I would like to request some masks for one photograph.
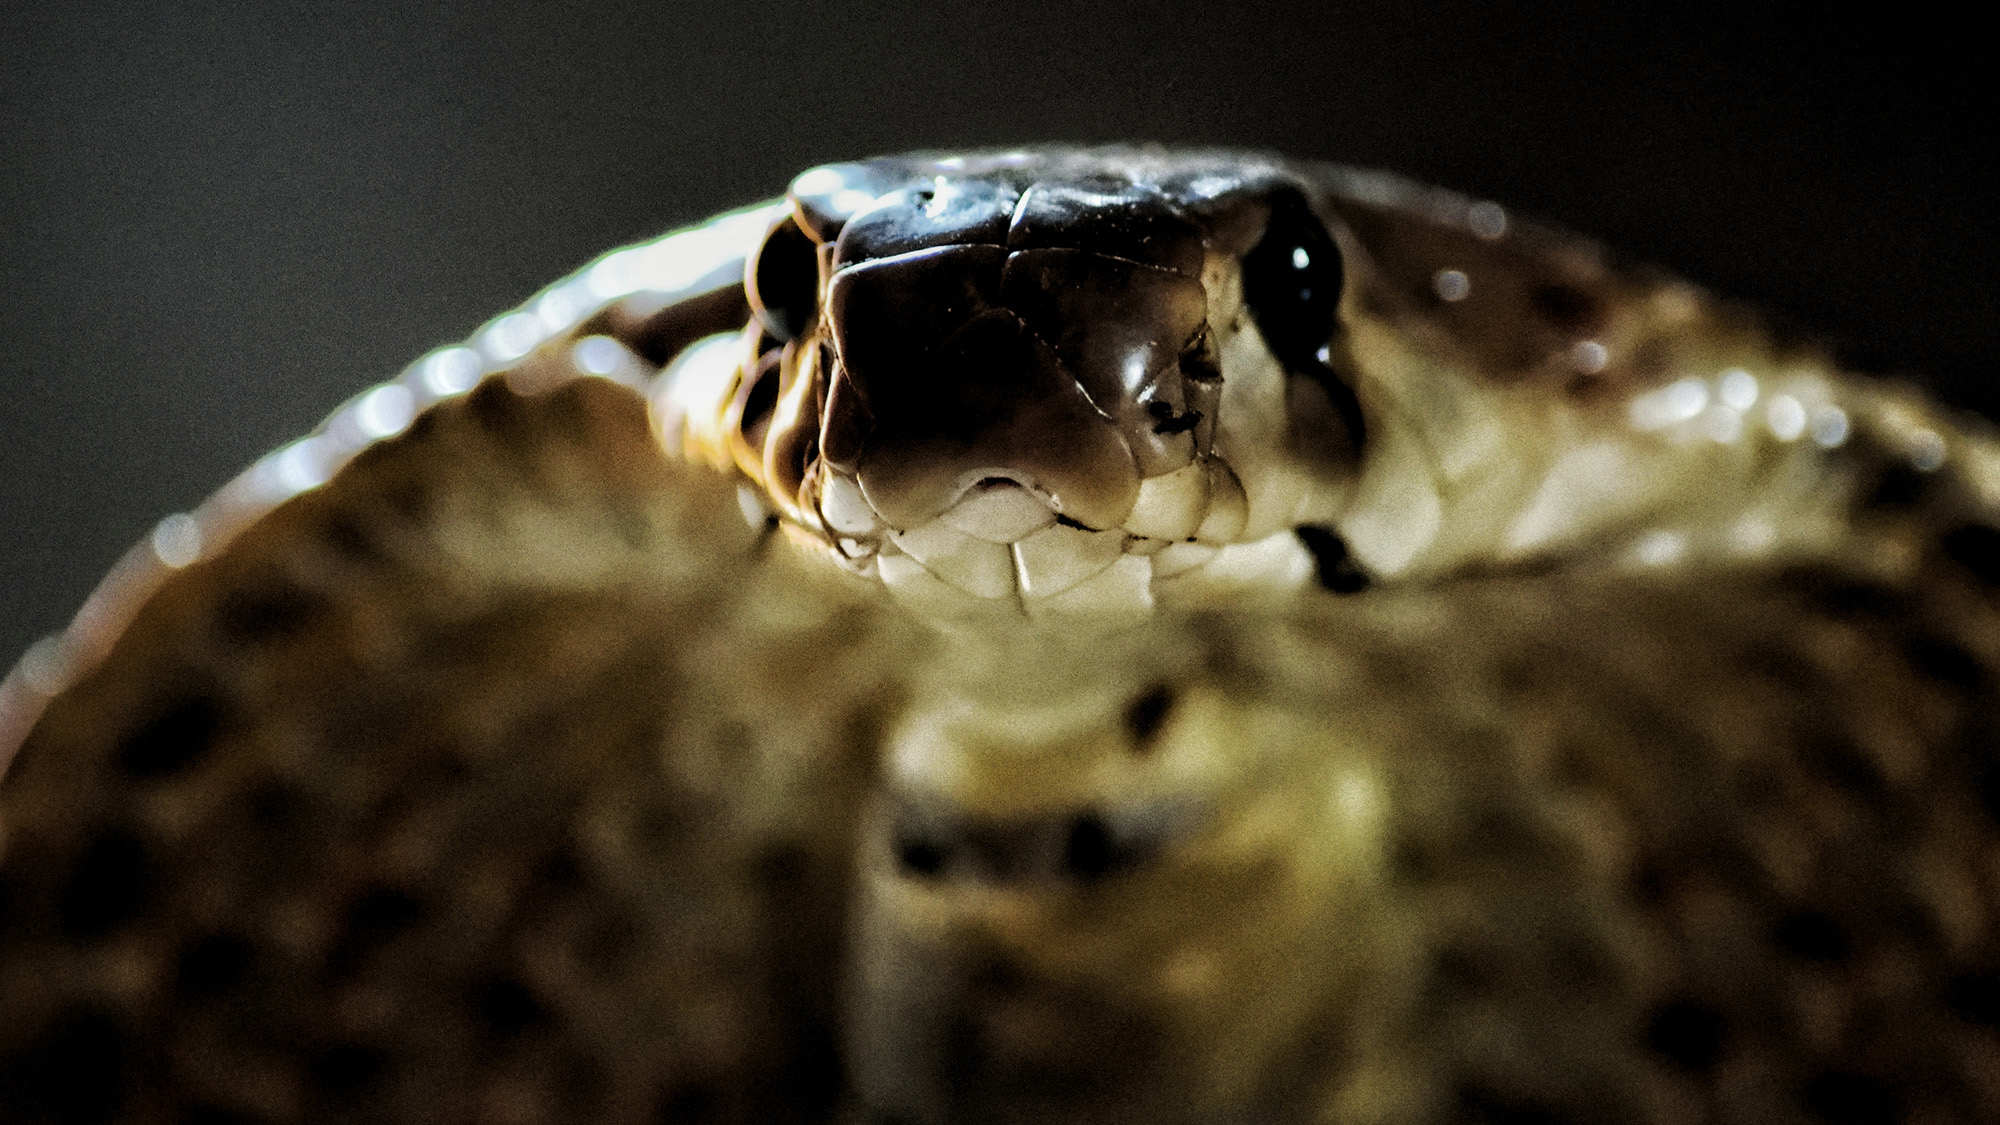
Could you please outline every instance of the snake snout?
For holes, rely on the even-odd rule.
[[[939,516],[965,492],[969,479],[1008,478],[1033,485],[1070,519],[1096,527],[1116,526],[1130,510],[1140,481],[1133,450],[1119,427],[1098,408],[1049,343],[995,293],[1006,263],[998,247],[956,247],[922,251],[856,267],[833,279],[828,316],[840,361],[829,387],[823,444],[851,449],[852,472],[874,508],[893,526],[914,527]],[[911,323],[924,323],[930,331],[909,331]]]
[[[824,295],[821,324],[837,360],[827,384],[820,452],[834,470],[852,474],[874,510],[890,525],[911,528],[938,517],[964,492],[968,473],[1017,478],[1047,497],[1061,516],[1087,528],[1116,528],[1132,513],[1143,480],[1189,466],[1213,433],[1213,366],[1200,368],[1209,300],[1202,284],[1205,230],[1156,187],[1082,168],[1072,175],[915,178],[837,221],[817,214],[808,198],[799,198],[799,220],[821,240],[818,261]]]

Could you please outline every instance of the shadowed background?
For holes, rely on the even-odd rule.
[[[0,668],[38,635],[61,626],[107,567],[165,513],[190,507],[260,453],[303,432],[339,402],[608,248],[777,193],[795,172],[817,162],[917,147],[1134,139],[1255,147],[1393,168],[1548,217],[1833,336],[1868,368],[1921,375],[1959,405],[2000,411],[1990,368],[2000,328],[1990,271],[1996,255],[1990,114],[1995,81],[1977,34],[1900,10],[1893,25],[1850,16],[1600,11],[1527,4],[1502,14],[1470,1],[1339,5],[811,5],[271,3],[137,0],[92,11],[0,7],[0,585]]]

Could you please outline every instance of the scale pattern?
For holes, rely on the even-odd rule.
[[[1106,633],[933,628],[881,586],[742,518],[737,470],[664,457],[659,393],[575,344],[615,338],[642,376],[746,315],[741,288],[706,286],[690,267],[681,301],[620,297],[502,359],[284,499],[131,589],[128,620],[33,713],[17,670],[0,719],[33,721],[0,794],[0,1117],[11,1122],[597,1121],[1094,1122],[1972,1122],[2000,1118],[2000,533],[1990,512],[1991,441],[1904,392],[1838,374],[1844,440],[1740,447],[1706,435],[1657,489],[1675,502],[1733,457],[1786,517],[1769,550],[1724,550],[1744,509],[1692,494],[1657,527],[1627,512],[1554,551],[1499,552],[1503,528],[1458,527],[1483,552],[1368,585],[1247,583]],[[1519,226],[1499,242],[1465,201],[1347,172],[1320,171],[1347,227],[1362,355],[1462,372],[1515,401],[1636,419],[1682,378],[1811,354],[1674,280],[1615,267],[1587,244]],[[1461,269],[1484,302],[1449,298],[1444,269]]]

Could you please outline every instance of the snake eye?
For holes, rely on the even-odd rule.
[[[807,332],[817,315],[819,290],[816,245],[789,216],[771,228],[757,254],[746,278],[747,296],[759,320],[770,334],[782,342],[790,342]]]
[[[1272,212],[1262,239],[1242,259],[1244,298],[1272,354],[1287,368],[1296,372],[1315,371],[1325,365],[1319,354],[1333,338],[1344,272],[1336,243],[1302,196],[1289,190],[1272,197]]]

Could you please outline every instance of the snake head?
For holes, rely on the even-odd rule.
[[[801,175],[746,273],[754,321],[745,333],[750,353],[720,410],[719,438],[785,525],[897,588],[1032,611],[1095,581],[1071,602],[1150,606],[1151,583],[1236,545],[1330,517],[1362,444],[1363,418],[1348,383],[1334,370],[1340,330],[1341,251],[1305,188],[1276,167],[1239,159],[1171,157],[1144,149],[929,159],[921,156],[823,167]]]

